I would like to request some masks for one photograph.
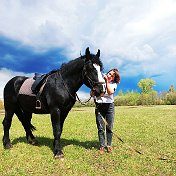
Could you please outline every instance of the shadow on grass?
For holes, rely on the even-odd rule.
[[[76,139],[65,139],[61,138],[61,143],[62,149],[67,146],[69,145],[73,145],[82,147],[86,149],[98,148],[99,146],[99,145],[98,141],[85,141],[83,142]],[[37,142],[38,140],[38,145],[37,145],[38,147],[45,146],[49,147],[52,151],[53,149],[53,139],[45,137],[36,137]],[[20,137],[18,138],[17,138],[12,141],[12,145],[14,145],[18,143],[28,143],[26,139],[26,137]]]

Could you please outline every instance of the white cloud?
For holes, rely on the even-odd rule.
[[[176,17],[176,0],[139,0],[133,0],[129,1],[125,0],[112,0],[108,1],[100,0],[92,0],[88,1],[76,0],[71,1],[67,0],[63,1],[59,0],[48,1],[50,0],[24,1],[18,0],[14,1],[6,0],[1,0],[0,13],[0,34],[4,35],[13,39],[21,41],[24,44],[29,45],[39,50],[55,47],[63,48],[67,51],[66,55],[73,57],[77,57],[80,51],[84,54],[85,48],[90,45],[92,52],[96,52],[98,48],[101,50],[102,61],[104,62],[104,67],[108,68],[116,66],[125,68],[120,72],[124,75],[153,74],[162,74],[164,65],[168,69],[166,74],[171,75],[172,69],[168,68],[176,63],[171,55],[175,55],[175,37],[176,25],[175,21]]]

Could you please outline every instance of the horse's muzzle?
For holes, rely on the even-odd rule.
[[[104,83],[100,83],[96,84],[96,85],[93,89],[94,94],[96,97],[101,96],[106,92],[106,84]]]

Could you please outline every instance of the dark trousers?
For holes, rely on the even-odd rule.
[[[106,147],[105,138],[105,134],[106,132],[107,146],[111,146],[112,144],[112,138],[113,134],[112,132],[114,120],[114,103],[96,103],[95,113],[96,117],[96,122],[98,130],[98,134],[100,147]],[[108,127],[107,127],[102,118],[102,115],[107,122],[108,123]]]

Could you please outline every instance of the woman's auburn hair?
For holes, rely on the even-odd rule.
[[[112,71],[114,71],[115,75],[114,82],[118,84],[120,83],[120,74],[118,69],[116,68],[114,68],[110,70],[109,69],[108,73]]]

